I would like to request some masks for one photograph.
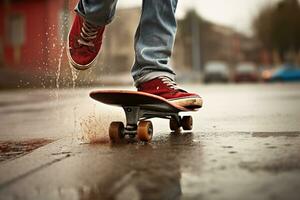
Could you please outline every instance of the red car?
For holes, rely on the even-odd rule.
[[[239,82],[255,82],[259,81],[259,78],[258,71],[254,64],[250,63],[242,63],[237,65],[234,76],[234,81],[238,83]]]

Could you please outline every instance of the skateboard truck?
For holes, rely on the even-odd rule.
[[[167,112],[159,111],[159,109],[147,109],[147,106],[143,106],[143,108],[140,106],[122,106],[126,116],[126,126],[121,122],[111,122],[109,129],[109,133],[110,139],[114,142],[120,142],[127,134],[131,138],[137,136],[139,140],[147,142],[152,139],[153,131],[153,127],[152,122],[146,119],[158,117],[159,118],[164,118],[170,120],[169,126],[172,131],[179,131],[181,127],[185,130],[191,130],[192,128],[193,121],[191,116],[187,116],[181,117],[178,112]],[[157,105],[152,106],[157,108]],[[147,105],[150,106],[152,105]]]
[[[112,142],[121,142],[124,137],[134,138],[137,137],[141,141],[147,142],[152,139],[153,131],[153,127],[152,122],[148,119],[155,118],[163,118],[169,120],[169,126],[171,130],[177,132],[182,127],[183,130],[192,130],[193,121],[191,116],[184,116],[182,117],[178,114],[181,112],[198,111],[196,110],[202,106],[195,108],[188,108],[184,107],[174,104],[162,97],[144,92],[124,90],[98,90],[90,93],[90,97],[98,101],[106,104],[115,106],[122,107],[125,113],[126,119],[125,125],[121,122],[112,122],[109,127],[109,136]]]

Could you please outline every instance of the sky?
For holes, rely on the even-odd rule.
[[[258,13],[261,8],[267,5],[271,5],[276,3],[281,0],[178,0],[177,12],[176,14],[178,18],[183,17],[186,11],[193,8],[205,19],[210,21],[221,25],[225,25],[231,27],[240,32],[244,33],[248,35],[252,35],[252,20]],[[118,5],[119,8],[139,6],[141,5],[142,0],[119,0]]]

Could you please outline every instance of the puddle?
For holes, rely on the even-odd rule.
[[[232,146],[221,146],[224,148],[229,148],[229,149],[234,147]]]
[[[63,152],[53,153],[50,155],[65,155],[65,154],[69,155],[73,152],[69,151],[61,151]]]
[[[31,139],[33,140],[19,141],[1,141],[0,144],[0,162],[20,157],[26,154],[31,152],[36,149],[52,142],[53,142],[53,140],[43,139]]]
[[[241,168],[246,169],[252,172],[260,171],[264,171],[274,173],[285,172],[289,172],[295,170],[300,171],[300,164],[299,160],[290,158],[288,160],[287,158],[284,160],[277,160],[269,161],[268,163],[252,162],[241,162],[239,165]]]
[[[276,149],[278,147],[274,146],[269,146],[266,148],[272,149]]]
[[[283,137],[281,136],[288,137],[298,137],[300,136],[300,132],[296,132],[297,131],[293,132],[256,132],[252,133],[252,136],[255,137],[281,137],[279,136]]]

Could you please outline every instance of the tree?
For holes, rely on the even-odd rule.
[[[284,55],[289,52],[298,52],[300,49],[300,6],[298,0],[283,0],[275,6],[264,7],[256,18],[253,23],[256,36],[260,40],[263,45],[263,47],[271,51],[275,50],[279,52],[281,58],[284,58]]]

